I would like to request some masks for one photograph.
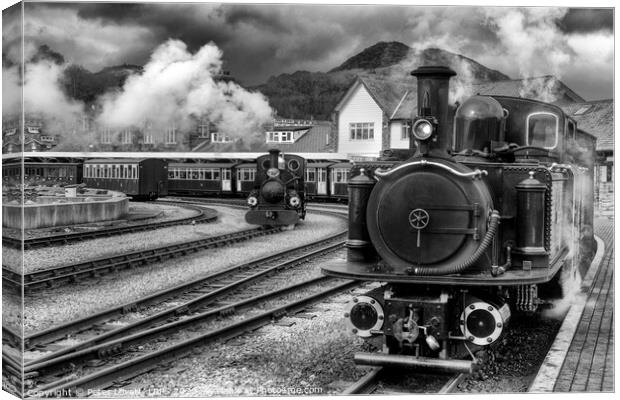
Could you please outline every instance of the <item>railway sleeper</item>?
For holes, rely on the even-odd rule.
[[[236,309],[233,307],[228,307],[228,308],[221,310],[220,309],[219,315],[223,317],[227,317],[236,314]]]
[[[189,312],[190,311],[188,306],[184,306],[179,308],[178,308],[174,311],[175,315],[177,315],[188,314]]]
[[[128,304],[122,307],[121,314],[128,314],[128,313],[137,311],[138,309],[137,303],[131,303],[133,304]]]
[[[104,359],[117,354],[121,353],[122,351],[123,344],[121,343],[116,343],[116,344],[98,349],[97,353],[97,357],[100,359]]]

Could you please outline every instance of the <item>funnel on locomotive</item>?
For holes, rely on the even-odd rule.
[[[418,116],[414,119],[412,127],[412,139],[410,143],[410,148],[414,148],[414,139],[417,149],[416,156],[428,155],[439,157],[448,157],[447,149],[451,148],[451,136],[448,99],[449,93],[449,79],[457,74],[451,69],[443,66],[423,66],[413,71],[411,75],[416,76],[418,81],[417,98]]]

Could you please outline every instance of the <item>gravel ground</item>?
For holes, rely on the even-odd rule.
[[[304,223],[297,226],[294,230],[258,238],[229,247],[214,249],[180,258],[130,270],[120,272],[116,275],[107,275],[96,281],[92,280],[79,285],[73,285],[35,293],[26,298],[25,317],[25,332],[29,333],[56,325],[103,310],[112,306],[126,303],[165,288],[183,283],[224,268],[298,246],[300,244],[313,242],[317,239],[342,231],[346,226],[346,221],[331,216],[311,215]],[[222,209],[222,223],[229,231],[243,216],[243,211]],[[140,245],[144,246],[169,239],[169,233],[158,232],[137,235],[141,240]],[[91,258],[95,256],[92,251],[104,251],[112,245],[108,240],[113,239],[116,246],[127,246],[135,249],[127,242],[111,238],[92,240],[97,243],[96,249],[91,249]],[[204,228],[203,235],[220,233],[221,226],[209,224],[204,226],[196,226],[196,230]],[[85,249],[80,253],[83,258],[88,254]],[[74,258],[73,254],[69,251],[65,257]],[[173,241],[179,241],[176,236]]]
[[[7,326],[17,331],[21,331],[22,327],[21,314],[23,299],[20,295],[14,294],[7,291],[2,291],[2,323]]]
[[[156,236],[164,239],[151,243],[152,237],[142,232],[112,236],[114,237],[96,239],[83,242],[77,242],[65,245],[28,250],[24,252],[24,271],[29,272],[52,267],[57,265],[77,262],[92,258],[101,257],[108,255],[130,250],[134,244],[136,249],[152,247],[170,242],[195,239],[211,235],[230,232],[239,229],[240,221],[244,223],[243,219],[235,215],[230,217],[230,225],[217,221],[211,224],[200,224],[190,229],[186,226],[178,226],[160,229],[152,232],[157,232]],[[151,213],[160,213],[157,218],[151,221],[164,221],[180,219],[196,215],[196,211],[171,205],[146,203],[130,203],[130,209],[134,214]],[[3,247],[3,265],[21,273],[21,250],[7,247]],[[143,223],[147,220],[142,220],[137,223]]]
[[[245,299],[250,295],[257,295],[267,293],[322,276],[320,269],[321,260],[326,260],[329,255],[325,255],[312,262],[305,263],[278,273],[278,274],[264,279],[236,293],[226,297],[226,303],[234,303]],[[154,305],[136,312],[129,312],[123,315],[118,319],[105,325],[118,328],[163,311],[182,304],[182,300],[175,298],[165,302]],[[201,328],[191,328],[190,332],[176,334],[175,339],[191,337],[197,335],[193,332],[200,332],[213,329],[221,325],[230,324],[231,320],[227,318],[221,321],[211,321]],[[68,341],[64,340],[56,343],[60,345],[74,345],[94,337],[92,330],[71,337]],[[267,309],[273,308],[286,301],[276,299],[260,303],[256,308],[261,312]],[[34,349],[25,353],[24,357],[28,359],[35,359],[50,352]],[[242,312],[240,316],[233,316],[239,320],[257,313],[250,310]],[[294,298],[298,298],[302,293],[295,292],[290,295],[282,296],[290,301]],[[157,342],[153,343],[160,348],[170,344]],[[333,286],[335,283],[326,283],[321,286]],[[183,315],[181,319],[188,317]]]
[[[60,265],[80,262],[95,258],[104,257],[126,252],[148,249],[178,242],[182,242],[249,229],[253,227],[244,221],[244,211],[230,209],[222,207],[213,207],[219,214],[218,221],[210,224],[198,224],[194,226],[183,225],[164,228],[151,231],[131,233],[96,239],[59,246],[28,250],[24,252],[24,265],[25,273]],[[20,252],[15,250],[17,256]]]
[[[314,318],[286,317],[279,322],[292,326],[270,325],[230,341],[200,348],[200,354],[189,356],[179,361],[169,370],[157,370],[133,379],[131,385],[111,391],[103,391],[97,395],[103,397],[175,396],[191,397],[255,395],[253,396],[303,394],[322,395],[339,393],[340,388],[330,386],[336,380],[354,381],[365,373],[352,363],[353,353],[367,348],[364,341],[348,332],[342,315],[344,304],[352,297],[349,293],[336,296],[309,309],[304,313],[316,315]],[[355,289],[356,293],[364,293],[367,289]],[[268,310],[274,303],[265,305]]]
[[[528,317],[521,315],[517,315],[510,322],[510,327],[509,331],[502,341],[493,349],[480,354],[486,362],[485,367],[477,373],[472,375],[458,386],[457,393],[507,393],[526,392],[533,381],[558,331],[562,321],[558,319],[543,319],[537,316]]]

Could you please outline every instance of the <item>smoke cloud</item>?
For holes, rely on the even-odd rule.
[[[193,54],[189,52],[185,43],[178,40],[168,40],[154,51],[142,74],[130,76],[120,91],[104,95],[100,100],[102,111],[97,120],[98,123],[113,128],[121,128],[131,126],[141,126],[147,121],[160,128],[169,126],[173,123],[182,129],[188,129],[196,119],[204,117],[217,126],[218,132],[236,138],[252,141],[262,139],[261,129],[264,124],[270,121],[273,113],[265,97],[259,93],[248,92],[233,82],[218,81],[215,76],[221,73],[222,63],[222,51],[213,43],[206,44]]]
[[[46,132],[52,134],[65,133],[68,127],[72,126],[83,111],[83,104],[68,98],[61,89],[60,82],[64,67],[53,63],[47,60],[42,60],[36,63],[26,63],[24,70],[23,83],[20,77],[21,64],[16,64],[9,67],[4,65],[2,72],[3,82],[3,114],[7,117],[20,115],[22,110],[22,92],[24,112],[30,117],[42,118],[46,125]]]

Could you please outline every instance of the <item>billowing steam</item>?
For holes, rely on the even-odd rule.
[[[464,10],[462,19],[456,17],[454,21],[442,21],[438,26],[446,29],[430,29],[426,32],[418,32],[416,42],[409,44],[419,54],[425,48],[438,48],[465,55],[471,55],[481,64],[509,74],[513,78],[522,79],[519,96],[550,102],[557,101],[555,79],[526,79],[551,75],[560,80],[569,65],[580,57],[582,44],[575,42],[574,38],[561,31],[556,22],[567,13],[568,9],[553,7],[519,8],[509,7],[484,7],[476,11],[472,8]],[[452,58],[448,64],[459,74],[451,81],[450,102],[459,101],[476,93],[476,73],[472,69],[472,64],[466,59]],[[483,27],[486,35],[477,43],[466,35],[470,33],[474,39]],[[440,8],[436,14],[431,14],[434,22],[447,17]],[[459,35],[458,25],[462,25],[463,34]],[[479,26],[473,26],[474,22],[479,22]]]
[[[272,118],[272,111],[267,101],[262,94],[249,92],[233,82],[218,81],[215,76],[221,72],[222,62],[222,52],[212,43],[205,45],[194,54],[189,53],[186,44],[178,40],[169,40],[157,48],[153,53],[142,74],[130,76],[120,91],[107,94],[100,99],[102,111],[97,120],[99,124],[114,128],[122,128],[130,126],[141,126],[147,121],[158,131],[172,124],[184,130],[190,129],[197,119],[204,117],[217,126],[219,132],[234,138],[243,138],[248,141],[263,139],[260,128]]]
[[[7,115],[21,113],[22,89],[24,101],[24,110],[27,114],[39,116],[45,119],[52,119],[64,123],[70,123],[83,112],[83,105],[68,98],[62,90],[59,83],[63,72],[63,67],[47,60],[43,60],[36,63],[26,63],[23,84],[20,79],[20,71],[21,65],[17,64],[3,68],[3,112]]]

